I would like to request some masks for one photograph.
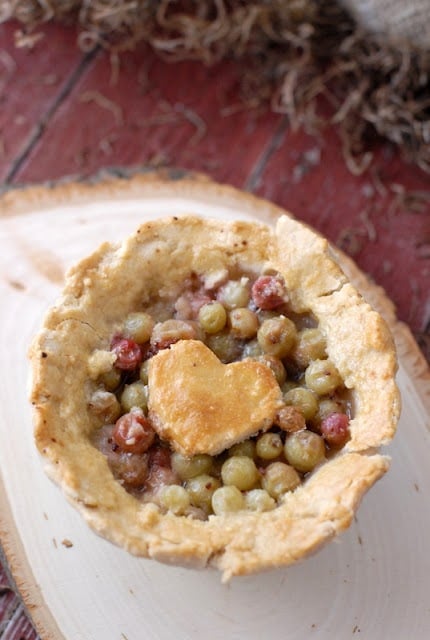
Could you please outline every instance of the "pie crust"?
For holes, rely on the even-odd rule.
[[[256,222],[223,222],[191,216],[155,220],[144,224],[120,245],[105,244],[70,270],[62,296],[49,312],[30,350],[33,377],[31,399],[35,409],[35,441],[47,464],[47,471],[82,514],[89,525],[99,534],[134,554],[181,566],[201,567],[212,566],[222,571],[224,582],[234,576],[291,564],[313,552],[349,526],[364,493],[388,470],[389,459],[377,451],[394,437],[400,410],[400,400],[395,378],[397,363],[392,338],[382,317],[368,305],[349,282],[331,254],[327,241],[294,219],[282,215],[274,229]],[[234,271],[279,272],[285,281],[293,310],[313,313],[327,338],[327,351],[353,396],[354,416],[350,423],[350,439],[336,455],[315,470],[295,491],[286,494],[279,508],[263,513],[246,511],[225,515],[212,515],[205,521],[161,512],[156,504],[139,502],[115,480],[104,456],[90,442],[95,427],[87,409],[94,354],[109,349],[109,341],[126,315],[156,296],[162,300],[179,290],[191,271],[213,277],[226,268]]]

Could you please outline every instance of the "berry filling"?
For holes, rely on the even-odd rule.
[[[337,369],[327,355],[325,337],[311,314],[297,314],[290,308],[287,288],[281,275],[226,274],[215,281],[191,274],[180,294],[167,301],[164,308],[158,301],[144,309],[131,312],[112,337],[106,359],[112,364],[92,376],[88,409],[96,425],[92,439],[94,446],[104,454],[115,477],[125,489],[142,501],[156,503],[164,511],[177,515],[205,519],[209,516],[243,510],[266,511],[276,508],[287,493],[297,488],[310,472],[345,445],[348,439],[351,410],[348,393]],[[200,340],[225,364],[252,358],[270,368],[282,395],[282,403],[271,425],[215,455],[203,454],[184,456],[158,435],[148,412],[148,367],[152,357],[182,340]]]

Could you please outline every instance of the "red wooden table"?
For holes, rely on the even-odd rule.
[[[408,324],[430,362],[430,177],[414,166],[406,164],[393,146],[375,141],[375,158],[370,170],[360,176],[353,175],[345,165],[335,128],[327,128],[317,136],[292,130],[286,117],[262,107],[245,106],[240,96],[241,67],[230,60],[209,68],[197,62],[165,63],[144,46],[121,57],[119,67],[112,65],[108,53],[99,50],[85,55],[77,49],[75,30],[52,24],[38,30],[42,37],[31,47],[16,47],[15,35],[20,26],[14,23],[0,26],[0,175],[5,189],[67,177],[88,178],[107,168],[174,167],[205,173],[216,180],[252,191],[292,211],[297,217],[309,223],[352,256],[360,268],[385,289],[396,306],[399,319]],[[0,568],[0,637],[4,640],[33,640],[37,638],[4,569]]]

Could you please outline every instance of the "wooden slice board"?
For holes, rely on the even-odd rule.
[[[59,294],[66,269],[107,240],[120,240],[147,219],[166,215],[192,213],[224,219],[256,219],[272,224],[283,211],[266,201],[199,177],[174,172],[142,175],[126,178],[107,178],[94,184],[65,184],[8,192],[0,200],[0,338],[2,346],[2,384],[0,388],[0,526],[1,540],[14,577],[42,638],[60,640],[158,640],[206,638],[252,639],[287,637],[291,640],[347,638],[357,633],[366,640],[430,638],[430,549],[428,496],[430,492],[430,371],[408,329],[396,321],[392,303],[343,254],[337,254],[342,265],[364,296],[385,315],[397,343],[400,364],[398,382],[402,393],[403,409],[398,434],[386,452],[392,457],[392,469],[367,495],[352,527],[335,542],[307,560],[291,568],[233,580],[229,585],[221,585],[218,573],[208,570],[201,572],[166,566],[131,556],[96,536],[45,475],[33,443],[31,407],[27,400],[29,369],[26,355],[30,341],[41,325],[43,315]]]

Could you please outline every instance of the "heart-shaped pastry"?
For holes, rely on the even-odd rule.
[[[271,426],[276,412],[282,405],[282,396],[280,388],[271,370],[266,365],[254,360],[245,360],[224,365],[209,348],[199,340],[183,340],[160,352],[150,360],[149,373],[149,407],[151,420],[160,437],[168,441],[174,449],[187,456],[203,453],[214,455],[261,430],[265,430]]]

